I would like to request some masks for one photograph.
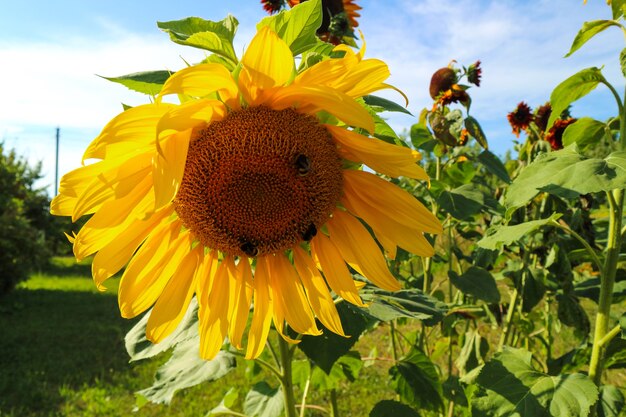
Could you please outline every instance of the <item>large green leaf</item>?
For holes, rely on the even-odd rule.
[[[524,417],[528,416],[539,417],[585,417],[589,415],[590,408],[598,398],[598,391],[596,385],[584,374],[564,374],[557,376],[551,376],[535,370],[531,365],[531,353],[520,349],[505,348],[483,367],[476,381],[482,390],[474,396],[472,403],[473,416],[478,417],[491,416]]]
[[[476,368],[484,363],[484,359],[489,350],[489,346],[488,342],[485,338],[481,337],[477,330],[473,329],[465,333],[465,339],[463,345],[459,354],[455,360],[455,363],[460,372],[460,375],[464,375]],[[464,395],[461,390],[457,395]]]
[[[626,4],[626,0],[612,0],[611,2],[612,14],[613,19],[617,20],[618,19],[622,16],[624,15],[624,9]]]
[[[500,295],[494,278],[489,271],[476,266],[472,266],[459,276],[456,272],[449,270],[448,273],[451,283],[465,294],[473,296],[478,299],[483,300],[489,303],[498,303],[500,300]]]
[[[350,351],[345,355],[338,359],[333,365],[329,374],[319,368],[313,366],[310,379],[311,387],[317,391],[327,391],[338,388],[347,381],[354,382],[358,376],[363,366],[363,362],[358,351]]]
[[[402,403],[392,400],[382,400],[376,404],[369,414],[369,417],[420,417],[420,414],[408,406]]]
[[[576,143],[581,149],[595,145],[602,139],[605,134],[605,130],[608,126],[604,123],[588,117],[582,117],[566,128],[563,134],[563,145],[566,146]]]
[[[283,394],[280,387],[276,388],[271,387],[264,381],[255,384],[246,396],[244,404],[244,411],[247,417],[281,417],[284,406]]]
[[[359,309],[345,302],[341,302],[337,304],[337,308],[345,334],[350,337],[343,337],[334,333],[329,330],[325,330],[321,336],[312,336],[304,335],[301,341],[297,346],[311,360],[329,375],[333,366],[337,360],[349,351],[358,340],[360,336],[373,321],[371,317],[368,316]],[[318,325],[323,327],[320,322]]]
[[[547,192],[565,198],[574,198],[581,194],[585,194],[626,188],[626,152],[622,151],[614,152],[603,159],[597,158],[587,158],[579,153],[575,144],[561,150],[542,155],[524,169],[506,191],[505,204],[508,211],[523,206],[540,192]]]
[[[198,307],[195,296],[191,301],[187,311],[179,324],[172,334],[159,343],[154,344],[146,338],[146,325],[152,310],[145,314],[141,319],[125,336],[125,346],[131,362],[156,356],[156,355],[169,349],[178,343],[193,338],[197,341],[198,333],[198,316],[197,311]]]
[[[443,404],[442,389],[442,385],[436,367],[424,353],[416,349],[412,349],[409,354],[389,370],[392,380],[392,386],[404,401],[412,405],[418,409],[426,409],[434,411],[442,411]]]
[[[274,30],[289,46],[294,56],[306,51],[317,44],[316,32],[322,22],[322,0],[310,0],[300,4],[293,8],[287,11],[283,11],[273,16],[267,17],[261,20],[257,25],[257,30],[267,25]]]
[[[150,71],[148,72],[141,72],[115,77],[101,77],[107,80],[121,84],[134,91],[154,96],[160,92],[165,81],[171,76],[172,72],[168,71]]]
[[[611,26],[615,26],[619,27],[621,26],[618,22],[611,20],[597,20],[583,23],[582,27],[576,36],[571,47],[569,52],[564,56],[566,57],[570,56],[577,50],[581,47],[590,39],[597,34],[603,31]]]
[[[552,106],[552,112],[546,129],[550,128],[563,111],[567,109],[570,104],[586,95],[596,87],[601,82],[606,82],[599,68],[595,67],[591,67],[580,71],[559,84],[553,91],[550,98],[550,102]]]
[[[510,177],[504,165],[498,157],[488,150],[485,150],[478,155],[477,160],[490,172],[495,175],[507,184],[511,182]]]
[[[626,404],[624,396],[619,388],[612,385],[603,385],[600,389],[600,399],[598,409],[598,417],[619,417],[622,413]]]
[[[590,322],[586,312],[580,304],[577,297],[569,294],[557,294],[558,307],[557,312],[559,320],[564,324],[575,328],[581,331],[585,336],[590,332]]]
[[[420,290],[416,289],[407,289],[391,292],[369,286],[361,290],[361,294],[363,301],[369,304],[368,308],[362,309],[363,313],[382,321],[390,321],[402,317],[422,320],[426,325],[431,326],[441,321],[446,313],[447,309],[446,305],[433,297],[425,294]]]
[[[205,417],[224,416],[230,416],[234,413],[232,409],[235,405],[237,401],[239,396],[239,391],[235,388],[230,388],[224,396],[221,402],[215,407],[207,413]]]
[[[494,250],[499,248],[503,245],[508,245],[520,239],[526,235],[548,224],[557,219],[562,215],[558,213],[554,213],[549,218],[531,221],[516,225],[510,226],[498,226],[488,231],[492,232],[477,242],[477,245],[485,249],[489,249]]]
[[[437,202],[441,208],[454,217],[458,219],[465,220],[480,212],[484,205],[484,195],[475,185],[470,183],[471,184],[465,184],[449,191],[443,191],[437,199]]]
[[[233,45],[233,40],[237,29],[238,23],[237,19],[230,15],[218,22],[206,20],[196,17],[191,17],[175,21],[157,22],[157,26],[162,30],[170,35],[170,39],[174,42],[180,44],[194,47],[211,51],[228,59],[233,62],[238,62],[237,58]]]
[[[170,403],[176,391],[190,387],[206,381],[214,381],[226,375],[236,367],[235,355],[226,351],[220,351],[213,360],[207,361],[201,359],[199,351],[199,338],[195,337],[179,343],[175,347],[171,358],[157,370],[154,384],[150,387],[136,392],[141,396],[154,403]]]
[[[420,123],[413,124],[410,129],[410,138],[412,143],[414,147],[418,149],[422,149],[428,151],[432,151],[437,143],[432,134],[428,128],[426,122],[418,122]]]

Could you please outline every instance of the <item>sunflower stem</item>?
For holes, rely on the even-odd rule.
[[[292,376],[292,363],[293,355],[288,343],[282,337],[278,337],[278,342],[282,372],[281,384],[284,397],[285,417],[297,417],[296,406]]]
[[[306,400],[310,386],[311,378],[311,373],[313,372],[309,372],[309,376],[307,378],[303,392],[300,407],[300,412],[299,417],[304,417],[305,415],[306,410],[307,406],[306,404]]]
[[[337,394],[337,393],[336,389],[332,389],[330,390],[331,410],[331,417],[338,417],[340,416],[338,407]]]

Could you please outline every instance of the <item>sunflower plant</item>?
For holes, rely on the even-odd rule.
[[[237,355],[256,362],[275,375],[280,383],[279,400],[256,386],[250,395],[296,416],[291,364],[297,346],[329,374],[333,363],[355,343],[358,332],[345,332],[346,318],[356,311],[361,322],[365,320],[366,307],[382,294],[389,298],[402,287],[389,269],[384,255],[394,258],[398,246],[418,256],[432,256],[433,247],[426,235],[442,232],[440,221],[417,199],[385,178],[407,176],[427,184],[429,177],[419,164],[420,154],[409,147],[379,139],[381,130],[390,128],[376,112],[402,108],[371,93],[395,88],[385,83],[390,71],[383,61],[365,57],[365,44],[357,51],[343,44],[335,47],[317,39],[316,32],[322,21],[321,2],[312,0],[260,22],[242,57],[237,57],[232,44],[238,22],[232,15],[217,23],[196,18],[158,24],[175,42],[211,52],[204,61],[168,74],[160,70],[109,79],[151,96],[151,103],[128,108],[111,120],[84,152],[83,166],[65,175],[50,212],[75,219],[91,216],[79,232],[70,237],[77,260],[93,255],[92,271],[95,284],[103,291],[106,280],[124,269],[118,291],[120,314],[128,319],[147,313],[126,339],[132,359],[146,358],[174,346],[174,354],[152,387],[142,392],[144,399],[166,403],[176,389],[221,377],[234,367]],[[332,361],[317,359],[313,339],[330,333],[350,342],[334,348]],[[276,361],[275,365],[261,357],[266,346]],[[267,340],[272,329],[280,336],[274,344]]]

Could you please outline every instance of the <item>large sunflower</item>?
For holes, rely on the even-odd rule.
[[[387,290],[399,290],[399,284],[390,273],[379,244],[393,257],[398,246],[423,257],[434,253],[423,233],[439,233],[442,227],[433,214],[408,193],[371,172],[357,168],[362,164],[391,177],[406,176],[427,181],[427,174],[416,164],[420,154],[407,148],[394,146],[361,133],[375,131],[371,115],[356,99],[384,88],[389,72],[386,64],[340,45],[334,50],[344,57],[325,59],[297,75],[289,46],[272,30],[264,26],[251,41],[236,72],[216,63],[198,64],[178,71],[167,80],[154,103],[130,108],[112,119],[85,151],[84,158],[98,160],[66,174],[51,207],[52,214],[77,217],[94,214],[72,239],[75,255],[79,260],[95,253],[91,269],[97,287],[126,266],[119,285],[119,304],[122,316],[132,318],[154,306],[147,325],[147,338],[159,343],[177,327],[195,293],[198,300],[202,358],[215,357],[227,336],[232,345],[242,349],[244,332],[248,325],[246,356],[256,358],[263,349],[271,323],[287,339],[285,323],[300,334],[320,334],[315,318],[334,333],[344,333],[329,289],[352,304],[363,305],[358,290],[360,283],[353,280],[348,265],[376,285]],[[170,104],[161,99],[174,94],[181,98],[181,104]],[[251,304],[255,307],[248,324]]]

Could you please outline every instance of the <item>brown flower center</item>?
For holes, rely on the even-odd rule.
[[[277,252],[290,248],[304,240],[310,240],[326,221],[341,197],[342,183],[341,161],[330,134],[314,117],[301,114],[289,109],[279,111],[260,106],[231,112],[224,120],[212,123],[196,133],[190,144],[183,179],[175,200],[175,209],[182,221],[205,246],[233,255],[255,256]]]

